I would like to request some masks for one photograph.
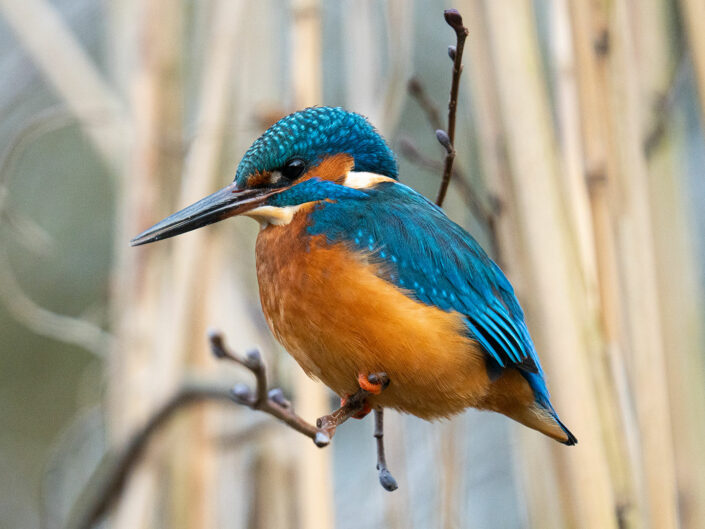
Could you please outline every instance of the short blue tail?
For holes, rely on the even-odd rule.
[[[578,440],[570,430],[562,423],[557,414],[550,401],[550,396],[544,380],[542,371],[539,367],[539,373],[532,373],[524,371],[521,372],[533,390],[536,398],[537,405],[547,411],[556,423],[563,431],[566,435],[568,439],[562,443],[570,446],[577,444]]]

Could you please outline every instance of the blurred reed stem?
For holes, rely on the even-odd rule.
[[[292,66],[294,101],[295,109],[320,104],[322,100],[322,80],[321,6],[319,0],[295,0],[292,5],[293,23],[293,44],[290,57]],[[314,529],[326,529],[334,526],[334,518],[332,489],[329,485],[332,474],[330,449],[320,450],[307,438],[297,438],[294,442],[296,454],[294,458],[296,467],[298,518],[299,526]],[[328,389],[308,378],[302,370],[296,368],[294,400],[299,414],[304,417],[319,417],[329,412],[330,403]]]
[[[169,245],[163,245],[142,249],[129,248],[129,239],[150,225],[173,208],[168,191],[177,188],[181,170],[182,155],[178,143],[182,129],[182,83],[180,68],[182,26],[180,6],[164,0],[141,2],[125,1],[111,13],[116,17],[110,47],[114,54],[116,85],[122,88],[133,112],[133,148],[126,168],[121,177],[118,210],[120,225],[116,235],[116,266],[112,312],[118,343],[110,359],[109,394],[109,423],[113,442],[121,443],[175,390],[183,365],[183,358],[163,348],[164,337],[172,332],[169,307]],[[155,513],[169,511],[165,503],[170,484],[159,477],[164,475],[165,455],[150,451],[131,477],[130,485],[114,513],[113,526],[137,529],[155,526]],[[124,50],[123,45],[135,36],[138,46]]]
[[[657,281],[660,302],[669,403],[677,488],[678,521],[683,528],[705,527],[705,504],[699,500],[697,491],[705,491],[705,453],[701,448],[705,433],[705,359],[701,351],[705,336],[703,320],[705,293],[698,279],[698,258],[690,238],[699,231],[692,221],[691,203],[681,175],[688,174],[685,165],[687,135],[684,116],[674,108],[675,94],[682,76],[684,50],[673,36],[676,5],[666,0],[647,0],[638,19],[634,5],[630,17],[638,22],[634,27],[636,37],[642,101],[645,117],[642,121],[642,132],[647,160],[649,199],[651,206]],[[700,57],[694,49],[693,62],[705,60],[703,30],[691,27],[689,31],[699,31]],[[705,3],[689,6],[705,15]],[[689,17],[694,13],[688,11],[687,2],[682,2],[681,7]]]
[[[581,525],[600,528],[618,527],[614,515],[614,500],[607,458],[599,432],[593,426],[599,422],[599,408],[595,396],[590,368],[599,340],[596,334],[596,320],[586,300],[590,298],[586,290],[588,269],[581,259],[579,248],[588,244],[579,240],[569,213],[573,208],[566,199],[561,178],[561,163],[538,44],[532,4],[528,1],[511,3],[489,2],[485,4],[491,55],[495,62],[501,119],[506,131],[506,147],[511,175],[511,185],[516,196],[518,225],[526,254],[526,269],[530,277],[531,303],[526,304],[530,324],[549,379],[561,381],[552,385],[556,407],[579,438],[580,444],[573,450],[552,450],[558,462],[558,473],[562,481],[561,499],[568,508],[563,526]],[[535,519],[543,506],[535,505],[530,511]]]
[[[501,204],[501,213],[498,217],[497,229],[505,273],[509,275],[521,301],[527,300],[530,280],[524,242],[519,229],[520,222],[507,151],[507,134],[500,113],[498,78],[490,41],[485,0],[464,0],[460,9],[471,32],[466,42],[468,77],[471,86],[473,107],[480,143],[480,163],[486,184]],[[526,434],[517,427],[517,448],[515,456],[515,465],[523,483],[521,491],[530,519],[530,526],[559,529],[566,526],[565,517],[566,509],[560,501],[554,500],[561,495],[555,458],[551,457],[548,445],[530,433]],[[539,481],[533,478],[538,474],[545,478]]]
[[[701,123],[705,128],[705,3],[700,0],[680,0],[679,4],[682,23],[685,28],[689,45],[689,52],[695,74],[695,81],[700,104],[699,105],[701,119]]]

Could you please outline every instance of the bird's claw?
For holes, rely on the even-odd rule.
[[[389,386],[390,380],[387,374],[383,372],[376,372],[368,374],[360,373],[358,376],[358,385],[364,390],[374,395],[378,395]]]

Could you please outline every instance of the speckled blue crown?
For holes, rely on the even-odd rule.
[[[365,117],[340,108],[326,107],[312,107],[297,112],[283,118],[272,126],[252,144],[245,154],[237,169],[235,180],[239,185],[245,185],[247,178],[258,171],[271,171],[281,168],[288,159],[298,156],[310,164],[316,163],[323,157],[340,153],[348,153],[354,158],[354,171],[372,172],[394,178],[398,176],[397,164],[393,153],[384,140]]]

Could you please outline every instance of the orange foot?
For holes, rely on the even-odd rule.
[[[360,373],[358,376],[358,383],[361,388],[375,395],[379,395],[389,384],[390,380],[386,373],[381,372],[379,373],[374,373],[368,374]]]
[[[368,375],[361,373],[358,376],[358,383],[360,388],[374,395],[378,395],[388,386],[390,381],[386,373],[381,372],[379,373],[372,373]],[[372,409],[371,405],[366,401],[363,409],[353,416],[352,418],[361,419],[368,415]],[[349,396],[341,398],[341,407],[345,405]]]
[[[365,400],[364,407],[360,411],[353,415],[352,414],[352,418],[358,419],[362,419],[369,414],[372,409],[371,405]],[[347,402],[349,395],[340,399],[340,406],[343,407]]]

